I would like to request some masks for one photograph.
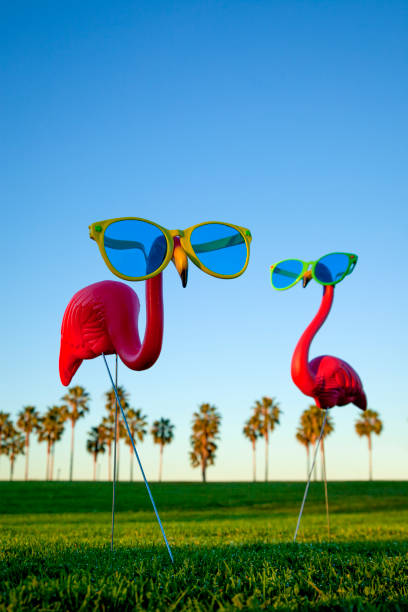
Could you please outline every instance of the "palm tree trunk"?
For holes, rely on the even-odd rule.
[[[27,482],[28,478],[28,473],[29,453],[29,434],[30,433],[26,432],[26,438],[25,442],[26,452],[25,471],[25,479]]]
[[[163,451],[163,444],[160,444],[160,449],[159,466],[159,482],[161,482],[162,478],[162,469]]]
[[[47,442],[47,454],[46,471],[46,479],[48,482],[49,478],[49,473],[50,455],[50,444],[51,443]]]
[[[253,455],[253,482],[256,482],[256,442],[254,439],[252,443]]]
[[[203,458],[201,463],[202,471],[202,482],[205,483],[206,481],[206,462],[204,458]]]
[[[96,469],[97,457],[97,453],[93,453],[94,457],[93,468],[93,480],[96,481]]]
[[[73,464],[74,444],[74,422],[72,419],[71,423],[72,427],[71,438],[71,444],[70,463],[70,481],[74,480],[73,479]]]
[[[119,480],[119,476],[120,458],[120,438],[118,438],[117,443],[117,454],[116,473],[116,478],[118,482]]]
[[[372,481],[372,451],[371,436],[372,435],[368,434],[368,439],[369,457],[369,480]]]
[[[323,451],[324,453],[323,446],[323,437],[320,444],[320,481],[323,482],[324,480],[324,476],[323,457]]]
[[[130,481],[133,482],[133,450],[132,446],[129,446],[130,450]]]
[[[315,464],[313,472],[314,472],[314,480],[316,483],[317,479],[317,471],[316,464]],[[316,442],[314,442],[313,445],[313,455],[314,457],[315,450],[315,446]]]
[[[269,443],[268,436],[266,433],[265,438],[265,482],[269,481],[268,480],[268,449]]]
[[[309,443],[306,447],[307,459],[307,474],[306,479],[308,479],[310,470],[310,454]]]
[[[51,449],[51,453],[50,472],[50,479],[52,482],[53,478],[54,460],[55,452],[55,441],[52,445]]]
[[[10,481],[14,480],[13,479],[14,465],[14,458],[10,457]]]

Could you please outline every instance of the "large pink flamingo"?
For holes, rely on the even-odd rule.
[[[150,498],[170,557],[173,563],[173,556],[169,545],[148,483],[115,386],[105,356],[111,354],[117,354],[126,366],[134,370],[142,370],[150,368],[156,361],[160,355],[163,337],[163,309],[162,272],[156,276],[146,280],[146,326],[143,343],[141,343],[138,327],[138,319],[140,304],[136,293],[125,283],[114,281],[102,281],[83,288],[72,297],[65,311],[62,324],[59,369],[61,381],[65,386],[69,385],[74,375],[84,359],[92,359],[102,355],[104,359],[121,412]],[[184,288],[187,283],[188,260],[178,237],[175,237],[172,259],[180,275]],[[113,549],[113,539],[115,492],[115,470],[114,468],[113,491],[111,551]],[[154,257],[154,244],[149,257]],[[114,463],[116,467],[116,437]]]
[[[126,284],[116,281],[102,281],[83,288],[72,297],[65,311],[62,324],[59,369],[62,384],[68,386],[84,359],[92,359],[101,355],[117,354],[126,366],[134,370],[144,370],[150,368],[159,357],[162,345],[164,320],[163,311],[162,272],[160,274],[146,281],[146,326],[143,343],[141,343],[138,327],[138,319],[140,304],[136,293]],[[188,262],[186,254],[180,245],[179,238],[174,238],[173,262],[179,272],[184,288],[187,282],[187,270]]]
[[[367,406],[367,402],[362,383],[357,373],[349,364],[337,357],[326,355],[316,357],[309,363],[308,359],[311,342],[326,319],[332,306],[334,294],[334,285],[324,286],[322,299],[319,310],[300,338],[296,347],[292,358],[291,371],[293,381],[304,394],[313,397],[318,407],[324,409],[353,403],[364,411]],[[310,274],[306,273],[304,283],[305,287],[310,278]]]

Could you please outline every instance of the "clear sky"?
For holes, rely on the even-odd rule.
[[[165,479],[200,479],[200,473],[189,466],[188,453],[192,413],[202,401],[216,404],[223,418],[216,465],[208,470],[209,480],[251,479],[251,449],[241,430],[255,400],[264,395],[275,396],[283,411],[281,424],[271,437],[270,472],[271,479],[303,479],[306,452],[293,438],[300,414],[310,402],[290,381],[290,359],[297,340],[319,305],[322,288],[315,283],[283,292],[274,292],[269,283],[269,264],[289,256],[310,260],[336,250],[358,253],[359,261],[354,273],[338,286],[331,315],[312,346],[311,357],[328,352],[349,362],[362,378],[371,408],[379,411],[384,422],[384,434],[374,440],[374,474],[375,478],[408,478],[408,410],[405,390],[407,361],[407,150],[408,4],[404,1],[208,1],[25,2],[19,1],[0,5],[1,130],[2,294],[0,305],[2,339],[0,409],[15,415],[25,405],[35,405],[42,412],[65,394],[58,375],[60,326],[65,307],[76,290],[102,279],[114,279],[88,235],[89,222],[127,215],[149,218],[169,228],[186,227],[205,220],[227,221],[250,228],[253,236],[251,260],[246,273],[236,280],[216,280],[190,265],[189,284],[184,290],[172,264],[164,272],[165,336],[161,358],[151,370],[138,373],[120,367],[119,380],[130,392],[131,405],[142,408],[150,420],[168,416],[176,425],[174,442],[165,451]],[[327,443],[328,476],[341,479],[365,478],[368,470],[367,443],[353,432],[358,409],[352,405],[332,410],[336,430]],[[86,433],[104,414],[103,393],[110,387],[101,357],[83,364],[72,382],[86,387],[92,398],[90,414],[77,425],[75,473],[79,479],[92,477],[92,460],[85,450]],[[69,431],[56,447],[55,470],[64,479],[69,471]],[[147,476],[157,478],[158,451],[148,439],[140,448]],[[45,446],[33,443],[31,476],[39,478],[45,474]],[[128,447],[122,451],[121,477],[128,478]],[[8,459],[0,457],[0,478],[8,478]],[[258,446],[258,476],[262,478],[263,444]],[[15,476],[23,477],[24,458],[17,459]],[[144,283],[132,284],[144,304]],[[102,461],[99,475],[106,476],[106,460]]]

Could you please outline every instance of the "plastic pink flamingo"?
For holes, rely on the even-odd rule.
[[[277,290],[292,288],[299,280],[303,279],[303,288],[313,278],[323,286],[323,295],[319,310],[302,335],[296,346],[292,359],[291,368],[292,380],[305,395],[313,397],[317,406],[325,411],[321,428],[299,515],[294,537],[295,542],[319,446],[323,435],[327,414],[327,409],[352,403],[363,410],[367,408],[367,401],[361,380],[356,372],[349,364],[337,357],[326,355],[317,357],[309,362],[309,351],[313,339],[327,318],[333,302],[334,286],[352,272],[357,262],[357,256],[350,253],[331,253],[312,263],[294,259],[282,261],[271,266],[271,283]],[[329,536],[330,530],[326,475],[324,466],[326,507]]]
[[[65,311],[62,324],[59,369],[61,381],[65,386],[69,385],[74,375],[84,359],[92,359],[102,355],[104,359],[121,412],[156,516],[172,563],[173,556],[169,545],[133,439],[113,380],[106,360],[105,355],[114,354],[118,355],[126,366],[133,370],[142,370],[150,368],[157,360],[161,351],[164,321],[163,312],[162,272],[156,276],[146,280],[146,326],[143,343],[141,343],[138,328],[138,319],[140,304],[136,293],[126,284],[115,281],[102,281],[83,288],[72,297]],[[187,282],[188,259],[178,240],[175,236],[172,260],[180,275],[184,288]],[[113,548],[114,511],[115,499],[115,470],[114,468],[113,491],[111,551]],[[114,465],[116,469],[116,437],[115,446]],[[115,418],[115,432],[117,417],[117,412]]]
[[[235,278],[245,272],[249,259],[250,231],[239,226],[215,222],[202,223],[183,230],[169,230],[152,222],[134,217],[126,217],[93,223],[90,227],[90,237],[96,241],[102,256],[109,269],[118,276],[126,280],[146,280],[146,328],[142,344],[138,329],[139,301],[137,296],[129,286],[116,281],[104,281],[93,284],[77,292],[70,301],[64,314],[62,325],[59,370],[62,383],[68,385],[84,359],[92,359],[102,355],[140,468],[171,559],[173,559],[156,507],[135,446],[120,399],[106,360],[106,355],[116,354],[126,366],[133,370],[143,370],[151,367],[160,355],[163,337],[163,314],[162,271],[172,259],[181,277],[183,288],[187,283],[188,257],[203,271],[219,278]],[[115,488],[115,472],[114,468],[113,489],[111,550],[113,543]],[[115,415],[115,432],[117,420],[117,409]],[[114,454],[114,467],[117,462]]]
[[[62,384],[67,387],[84,359],[92,359],[101,355],[117,354],[126,366],[133,370],[144,370],[150,368],[156,361],[160,355],[163,337],[164,318],[163,309],[162,273],[146,281],[146,326],[143,343],[141,343],[138,328],[138,317],[140,309],[140,302],[135,292],[126,284],[115,281],[102,281],[83,288],[72,297],[65,311],[62,324],[59,369]],[[187,258],[177,238],[175,238],[173,261],[179,273],[184,287],[187,282]]]
[[[293,381],[304,394],[313,397],[318,407],[324,409],[353,403],[364,411],[367,406],[367,402],[362,383],[357,373],[349,364],[337,357],[327,355],[319,356],[308,362],[309,351],[312,340],[326,320],[332,306],[334,294],[334,286],[330,285],[323,288],[323,296],[319,310],[300,338],[296,347],[292,358],[291,371]]]

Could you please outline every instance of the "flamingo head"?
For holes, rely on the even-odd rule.
[[[312,278],[312,275],[310,270],[307,270],[303,275],[302,280],[303,288],[305,288]]]
[[[176,236],[174,239],[174,247],[173,251],[172,260],[180,276],[183,288],[187,287],[188,267],[188,259],[186,254],[180,243],[180,239]]]

